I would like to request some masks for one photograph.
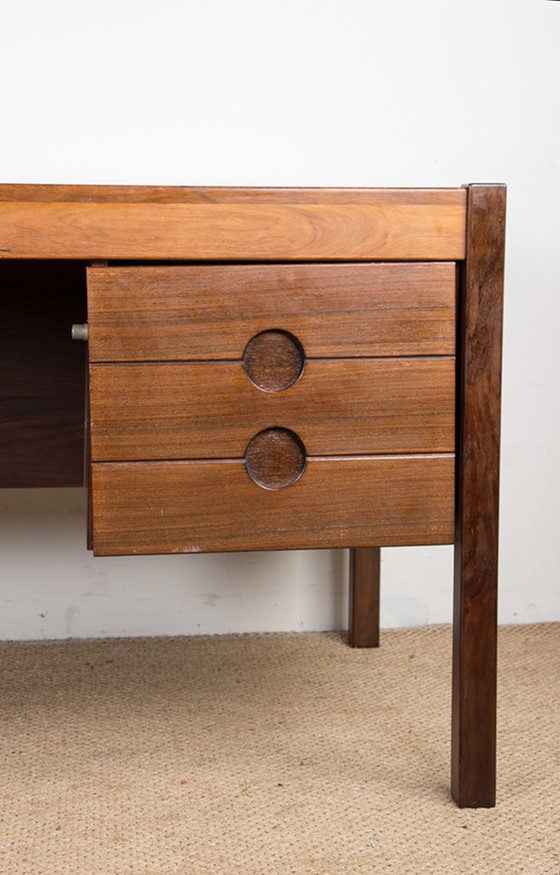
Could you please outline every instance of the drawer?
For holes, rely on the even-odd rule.
[[[249,477],[243,460],[178,462],[94,463],[92,472],[96,555],[179,553],[281,549],[293,549],[452,543],[453,539],[454,459],[446,454],[429,456],[310,458],[300,478],[287,489],[263,489]]]
[[[298,433],[310,455],[424,452],[453,452],[454,444],[455,363],[453,358],[313,360],[307,362],[299,379],[283,392],[262,391],[252,383],[240,362],[92,365],[90,383],[92,457],[99,461],[241,457],[253,434],[277,423]]]
[[[147,361],[240,359],[249,340],[262,331],[278,328],[296,335],[307,358],[326,357],[452,355],[455,349],[456,264],[444,263],[313,264],[289,265],[222,265],[159,267],[95,267],[88,269],[88,301],[91,361]]]

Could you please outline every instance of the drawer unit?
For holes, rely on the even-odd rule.
[[[93,539],[96,554],[184,552],[445,543],[453,540],[455,385],[455,267],[454,263],[94,267],[88,270]]]

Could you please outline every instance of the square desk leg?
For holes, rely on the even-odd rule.
[[[496,745],[497,597],[499,465],[501,361],[505,201],[505,186],[473,185],[468,188],[466,255],[459,300],[457,459],[454,607],[453,640],[452,743],[452,795],[459,807],[492,807],[495,803]]]
[[[459,807],[492,807],[495,803],[496,763],[497,596],[499,461],[504,239],[506,190],[504,186],[473,185],[468,188],[467,249],[463,269],[459,308],[456,518],[453,644],[452,743],[452,795]],[[350,550],[350,645],[357,647],[375,647],[379,645],[380,548],[370,547]]]
[[[379,611],[380,589],[380,548],[376,547],[366,547],[350,549],[350,606],[349,629],[349,644],[353,647],[379,647]]]

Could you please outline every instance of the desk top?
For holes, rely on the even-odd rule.
[[[458,260],[465,258],[466,188],[435,189],[267,188],[23,185],[0,185],[0,259],[19,259],[287,261]]]

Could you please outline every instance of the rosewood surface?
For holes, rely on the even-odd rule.
[[[92,268],[88,270],[90,361],[133,361],[241,359],[248,342],[260,332],[279,328],[296,336],[307,357],[430,355],[451,355],[455,349],[456,268],[454,264],[372,264],[330,265],[223,265],[167,267]]]
[[[504,186],[475,185],[468,188],[467,259],[463,270],[461,299],[458,392],[458,452],[456,502],[452,749],[452,794],[460,807],[487,807],[495,805],[496,756],[497,589],[501,354],[506,191]]]
[[[94,460],[167,459],[226,457],[240,457],[254,432],[278,423],[297,432],[311,454],[340,454],[426,452],[454,452],[455,408],[455,361],[451,357],[416,359],[353,359],[308,361],[298,382],[282,392],[266,392],[255,387],[247,377],[240,362],[92,365],[91,374],[92,451]]]
[[[0,186],[0,258],[144,259],[271,260],[455,259],[464,257],[465,193],[460,189],[405,190],[237,189],[131,189],[115,187],[85,187],[81,191],[71,186]]]
[[[378,647],[380,642],[380,581],[381,551],[379,547],[368,547],[350,549],[350,573],[349,577],[350,603],[349,644],[354,647]]]
[[[424,456],[309,458],[303,475],[293,485],[283,489],[264,489],[249,479],[243,459],[189,462],[93,463],[95,550],[97,555],[308,548],[449,543],[453,540],[454,459],[453,455],[428,455]]]

